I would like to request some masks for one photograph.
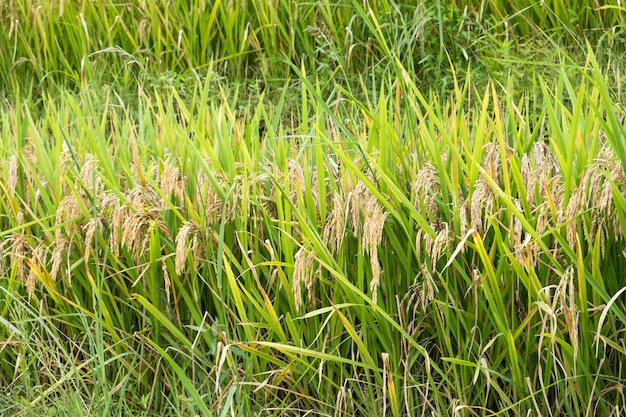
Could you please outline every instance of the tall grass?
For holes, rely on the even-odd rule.
[[[626,320],[621,272],[625,268],[626,176],[619,40],[623,8],[583,3],[576,11],[559,2],[431,2],[411,6],[391,1],[351,2],[166,2],[162,7],[140,2],[14,2],[0,3],[0,84],[8,90],[0,106],[0,382],[0,411],[13,415],[271,415],[620,415],[626,408],[622,394],[625,350],[621,338]],[[534,72],[543,62],[526,60],[523,49],[535,37],[556,51],[530,51],[560,65]],[[477,57],[490,59],[482,71],[471,71]],[[257,77],[259,91],[248,91],[250,75]],[[609,47],[594,56],[595,44]]]
[[[410,78],[382,80],[371,103],[345,101],[335,108],[320,97],[315,84],[302,79],[300,124],[294,126],[260,107],[238,111],[227,90],[215,98],[209,78],[197,85],[188,103],[173,90],[137,91],[136,109],[119,102],[112,91],[102,95],[68,93],[44,99],[46,109],[34,115],[24,101],[3,108],[2,115],[2,230],[2,337],[5,341],[0,376],[20,400],[12,407],[23,412],[66,392],[67,383],[87,402],[97,393],[112,403],[95,402],[103,416],[114,403],[135,409],[188,410],[207,416],[230,408],[239,413],[278,409],[294,414],[311,409],[323,414],[464,414],[503,413],[551,415],[619,412],[625,405],[619,393],[624,351],[618,340],[625,318],[620,279],[623,267],[624,169],[612,144],[621,133],[621,113],[606,75],[592,60],[575,85],[564,72],[555,82],[535,79],[545,107],[541,114],[529,113],[530,96],[513,101],[509,84],[476,91],[470,79],[459,80],[453,97],[424,96]],[[53,367],[45,352],[63,362]]]
[[[365,68],[369,74],[380,74],[396,64],[390,60],[385,42],[390,43],[404,66],[415,74],[421,85],[427,86],[449,69],[448,60],[461,69],[469,65],[486,66],[487,71],[495,71],[506,62],[514,48],[519,52],[533,40],[546,35],[559,40],[562,46],[585,47],[582,38],[601,49],[620,50],[624,24],[624,11],[619,2],[602,5],[590,0],[580,1],[573,7],[562,0],[513,2],[505,1],[402,2],[386,0],[359,2],[353,0],[293,2],[283,0],[207,1],[166,2],[159,4],[142,1],[41,1],[11,0],[0,4],[0,19],[4,29],[0,33],[0,87],[13,89],[21,81],[48,87],[58,84],[76,88],[99,81],[131,86],[137,81],[166,82],[200,73],[213,63],[232,79],[255,77],[267,84],[293,76],[289,62],[305,65],[308,73],[318,73],[324,78],[340,77],[345,80],[362,75]],[[378,28],[372,26],[371,19],[377,20]]]

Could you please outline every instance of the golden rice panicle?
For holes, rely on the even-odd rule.
[[[541,141],[534,143],[531,152],[523,155],[521,165],[521,177],[526,193],[527,200],[531,207],[535,207],[542,202],[549,191],[551,183],[556,179],[561,177],[561,173],[557,158],[547,144]],[[539,200],[537,203],[535,193],[539,192]]]
[[[16,155],[12,155],[10,159],[9,165],[8,182],[8,190],[10,195],[14,195],[17,188],[18,180],[18,171],[19,167],[18,163],[18,159]]]
[[[219,195],[215,189],[211,187],[207,192],[204,206],[205,208],[205,217],[208,222],[212,223],[221,215],[224,205],[223,199]]]
[[[289,186],[289,198],[293,205],[298,206],[298,195],[303,195],[306,191],[306,183],[304,177],[304,170],[299,161],[295,159],[291,159],[288,163],[288,176],[287,178]]]
[[[489,176],[493,179],[496,184],[501,185],[501,162],[500,147],[498,143],[494,142],[489,142],[484,145],[484,149],[485,155],[483,159],[483,166],[487,172]]]
[[[10,240],[11,242],[9,252],[9,258],[12,266],[13,264],[16,271],[16,275],[25,282],[27,278],[25,273],[26,269],[28,252],[29,250],[25,235],[22,233],[15,232],[11,234]],[[18,212],[18,221],[21,225],[23,221],[23,212]]]
[[[161,200],[157,194],[153,189],[148,189],[141,186],[136,186],[126,194],[128,205],[117,207],[114,217],[118,217],[113,221],[117,228],[121,221],[121,237],[120,242],[121,246],[125,246],[132,254],[135,260],[139,259],[145,252],[149,245],[150,238],[149,227],[156,227],[167,237],[169,234],[167,229],[157,215],[162,209],[160,204]]]
[[[132,213],[123,221],[121,243],[130,251],[134,259],[137,260],[143,256],[149,246],[150,238],[149,230],[152,222],[155,221],[154,217],[147,211],[140,210]]]
[[[190,243],[188,238],[191,234],[193,240],[193,226],[191,222],[185,221],[179,231],[175,240],[176,244],[175,261],[175,270],[178,275],[182,274],[185,266],[190,249]]]
[[[422,313],[426,313],[426,311],[435,297],[435,293],[438,292],[435,281],[429,269],[426,264],[422,264],[419,272],[415,279],[417,291],[416,304],[421,307]]]
[[[59,273],[63,256],[69,248],[69,241],[67,236],[72,236],[78,232],[77,223],[71,222],[63,227],[60,226],[64,223],[82,216],[81,210],[75,195],[68,195],[62,199],[57,208],[56,219],[57,228],[55,234],[54,247],[52,257],[52,266],[50,275],[54,281],[59,277]],[[71,275],[68,277],[71,282]],[[65,228],[66,233],[63,232]]]
[[[28,298],[29,300],[33,298],[36,286],[38,280],[38,276],[45,267],[45,260],[47,252],[47,247],[41,244],[34,249],[32,251],[30,255],[29,272],[26,284]]]
[[[568,229],[568,241],[572,244],[578,217],[587,211],[591,220],[589,227],[589,236],[600,239],[601,252],[604,256],[606,239],[613,224],[619,224],[619,220],[614,212],[611,181],[618,180],[624,177],[623,171],[612,149],[604,145],[599,155],[595,158],[594,162],[585,172],[578,188],[571,198],[566,211],[565,220],[576,219]]]
[[[435,271],[436,265],[439,260],[446,251],[452,249],[456,236],[453,228],[449,223],[438,220],[430,223],[431,228],[435,231],[435,235],[431,236],[422,229],[418,230],[416,235],[415,250],[418,257],[429,260],[431,268]],[[464,251],[465,247],[460,250]]]
[[[298,197],[301,198],[307,194],[307,190],[311,194],[315,207],[315,211],[319,212],[320,206],[320,202],[316,169],[312,169],[307,180],[304,169],[301,164],[297,159],[290,159],[287,164],[288,170],[286,181],[289,191],[289,199],[295,207],[299,205]],[[284,180],[280,181],[284,176],[281,172],[279,175],[279,183],[284,183]]]
[[[52,255],[52,263],[50,275],[52,280],[56,281],[59,276],[59,273],[63,259],[63,255],[66,253],[69,248],[69,241],[61,233],[57,233],[54,243],[54,247]],[[71,274],[68,278],[71,284]]]
[[[98,195],[103,188],[103,185],[95,156],[89,154],[85,156],[85,160],[79,174],[80,179],[83,185],[88,192],[94,192],[96,196]]]
[[[317,167],[313,167],[310,180],[310,190],[314,204],[316,213],[320,213],[320,192],[324,192],[324,184],[322,190],[319,190],[318,172]]]
[[[175,239],[176,244],[175,265],[176,274],[179,275],[183,273],[186,265],[189,254],[191,252],[194,258],[194,268],[196,267],[200,254],[199,227],[194,223],[186,220],[181,227]]]
[[[340,192],[333,192],[333,208],[327,219],[323,234],[323,243],[330,249],[332,253],[337,254],[342,245],[345,234],[346,223],[347,219],[346,207]]]
[[[377,289],[379,285],[382,271],[378,258],[378,247],[382,240],[382,235],[384,224],[388,214],[383,207],[371,193],[363,208],[364,216],[362,242],[363,249],[369,253],[370,261],[373,277],[370,286],[373,302],[377,302]]]
[[[427,162],[422,169],[419,170],[415,178],[413,186],[415,197],[415,202],[416,208],[420,209],[423,202],[426,213],[424,213],[425,217],[430,220],[435,220],[438,216],[438,208],[435,197],[440,191],[440,179],[437,171],[431,163]]]
[[[124,220],[127,216],[129,214],[129,210],[119,201],[117,201],[114,208],[111,223],[111,229],[110,248],[112,252],[115,257],[119,257],[122,244],[121,241],[121,237],[123,226]]]
[[[594,237],[599,235],[602,256],[605,256],[606,240],[610,238],[616,240],[623,236],[623,231],[616,208],[613,195],[615,185],[626,183],[626,176],[622,167],[614,152],[610,147],[605,145],[599,155],[592,167],[594,172],[590,187],[591,199],[594,203],[592,215],[592,222],[590,230],[590,235]],[[624,197],[624,191],[620,191]]]
[[[571,196],[564,214],[563,220],[566,224],[566,234],[568,243],[571,247],[575,247],[576,242],[575,239],[577,232],[578,225],[578,221],[577,217],[579,212],[579,207],[582,205],[580,199],[581,201],[582,195],[581,190],[584,190],[585,187],[581,185]]]
[[[576,247],[576,237],[579,221],[579,216],[581,212],[586,210],[588,205],[588,188],[590,184],[589,180],[589,176],[593,174],[589,171],[582,173],[582,178],[577,188],[570,196],[570,198],[566,208],[565,207],[564,212],[560,217],[560,222],[566,223],[566,233],[568,244],[572,247]]]
[[[535,201],[535,191],[537,182],[537,178],[535,175],[535,171],[532,166],[531,159],[528,154],[524,154],[522,157],[520,170],[521,174],[522,182],[526,191],[527,200],[532,207]]]
[[[616,240],[624,237],[623,229],[620,224],[620,221],[613,198],[613,184],[626,184],[626,175],[619,161],[613,161],[608,168],[608,173],[604,180],[599,201],[599,210],[607,231],[612,230],[613,234],[612,237]],[[626,199],[626,193],[622,191],[622,196]]]
[[[207,221],[210,224],[214,223],[216,219],[220,217],[224,208],[224,201],[220,196],[214,185],[210,182],[209,175],[203,171],[199,175],[196,195],[200,200],[197,202],[199,206],[204,207],[204,214]],[[223,175],[216,172],[211,172],[211,175],[215,180],[218,186],[223,189],[230,189],[230,184],[229,186],[227,180]],[[227,204],[226,210],[229,211],[231,204]],[[205,162],[209,164],[210,160]]]
[[[60,153],[59,164],[59,172],[62,177],[66,174],[69,167],[69,163],[72,161],[73,157],[67,142],[64,141],[62,144],[62,149]]]
[[[418,258],[422,257],[424,253],[430,253],[434,243],[434,239],[426,233],[424,233],[424,229],[419,228],[415,236],[415,252]]]
[[[162,261],[161,264],[163,276],[164,283],[164,287],[166,295],[167,301],[170,302],[171,300],[171,287],[172,285],[168,270],[165,261]]]
[[[491,189],[487,181],[483,178],[479,178],[474,185],[474,189],[471,197],[470,212],[470,227],[481,234],[484,232],[484,218],[485,218],[493,214],[493,210],[495,198]]]
[[[534,210],[536,213],[536,223],[535,230],[540,238],[548,231],[553,219],[549,201],[545,201]],[[534,265],[541,252],[541,248],[539,242],[533,239],[528,244],[528,253],[530,257],[530,264]],[[555,240],[555,245],[559,245]]]
[[[163,170],[160,177],[159,186],[164,195],[169,199],[172,195],[177,198],[179,203],[184,203],[184,197],[185,181],[179,170],[178,166],[168,161],[163,163]]]
[[[6,263],[6,259],[10,257],[9,253],[6,248],[6,247],[10,246],[11,240],[12,239],[5,239],[1,241],[0,242],[0,276],[1,276],[5,275],[7,267]]]
[[[113,245],[118,241],[118,234],[114,224],[114,219],[117,207],[119,206],[119,199],[116,194],[110,191],[104,191],[99,195],[98,213],[98,217],[102,225],[99,229],[101,233],[105,230],[104,226],[106,225],[109,232],[109,236],[107,236],[107,241],[108,249],[112,251],[113,254],[117,256]]]
[[[59,226],[64,223],[70,221],[69,224],[64,226],[69,234],[74,234],[77,230],[76,223],[72,221],[82,216],[82,212],[78,201],[77,200],[75,195],[68,195],[62,199],[57,208],[56,217],[56,224]],[[57,228],[57,233],[60,233],[61,227]]]
[[[370,291],[373,302],[377,303],[378,288],[380,285],[380,277],[382,273],[382,269],[379,262],[377,257],[375,258],[370,258],[370,263],[372,271],[372,279],[370,283]]]
[[[246,219],[251,217],[252,202],[251,198],[255,193],[257,183],[262,182],[265,177],[261,174],[253,173],[247,173],[248,169],[243,163],[236,163],[235,166],[238,173],[234,178],[230,186],[228,194],[230,198],[226,214],[227,221],[232,221],[238,218],[241,219],[244,215]]]
[[[84,260],[86,264],[89,259],[89,255],[93,247],[93,242],[96,232],[97,231],[102,233],[103,227],[102,220],[98,217],[92,217],[83,227],[85,235]]]
[[[544,190],[550,179],[557,175],[560,175],[560,167],[557,159],[555,155],[548,145],[542,141],[538,141],[533,144],[533,156],[535,163],[536,171],[534,175],[537,179],[542,188],[542,195],[544,194]]]
[[[560,305],[558,309],[563,315],[565,319],[565,323],[570,339],[574,354],[574,359],[577,357],[579,345],[579,335],[578,333],[579,313],[577,309],[575,295],[577,293],[574,281],[575,271],[574,267],[570,265],[565,270],[561,278],[556,291],[555,297],[557,297]]]
[[[350,223],[356,236],[360,236],[362,231],[362,226],[361,216],[363,208],[368,200],[368,194],[371,194],[366,185],[362,181],[358,180],[356,186],[351,189],[348,193],[348,208]]]
[[[438,222],[435,226],[435,230],[438,230],[437,234],[431,245],[429,255],[430,257],[432,270],[436,270],[436,265],[444,251],[451,249],[453,245],[455,238],[453,230],[447,222]]]
[[[296,253],[294,257],[294,267],[292,289],[294,297],[296,310],[300,311],[303,305],[302,294],[302,287],[303,283],[307,290],[309,301],[311,298],[314,285],[315,259],[314,255],[301,247]]]
[[[538,311],[540,318],[540,328],[538,332],[539,336],[537,344],[537,350],[539,354],[544,354],[547,350],[551,355],[556,357],[557,338],[555,337],[558,331],[558,289],[553,285],[547,285],[539,290],[539,294],[546,302],[538,304]],[[553,289],[555,292],[553,295]],[[547,337],[547,343],[545,340]]]

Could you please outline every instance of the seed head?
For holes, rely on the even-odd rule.
[[[171,301],[171,281],[167,267],[166,263],[163,261],[161,264],[164,282],[164,287],[166,295],[168,302]]]
[[[298,195],[304,195],[306,192],[306,183],[303,169],[300,163],[297,160],[293,159],[288,162],[289,171],[288,171],[289,197],[290,201],[296,206],[298,205]]]
[[[465,200],[460,196],[459,207],[459,227],[461,236],[466,236],[470,228],[470,224],[469,220],[470,214],[470,208]],[[462,248],[463,252],[465,251],[465,247]]]
[[[500,176],[501,167],[500,148],[498,143],[494,142],[488,142],[484,146],[485,155],[483,161],[483,166],[489,175],[497,184],[501,184],[500,180],[501,174]]]
[[[544,187],[552,177],[560,173],[560,170],[557,158],[549,147],[544,142],[540,141],[533,144],[533,153],[536,169],[535,177],[537,178],[539,183]]]
[[[528,202],[532,205],[534,202],[534,196],[537,179],[534,171],[532,167],[530,158],[528,154],[524,154],[522,158],[521,165],[521,176],[524,187],[526,191]]]
[[[310,300],[312,296],[312,291],[314,284],[315,258],[313,254],[304,250],[304,248],[300,248],[295,254],[294,259],[293,285],[292,289],[294,296],[296,310],[299,312],[303,304],[301,289],[303,283],[306,287],[309,299]]]
[[[569,266],[565,271],[558,285],[557,292],[560,305],[560,310],[564,316],[566,325],[570,338],[574,353],[574,358],[578,357],[577,356],[579,344],[578,331],[579,314],[575,302],[575,296],[576,290],[574,284],[574,279],[575,271],[573,266]]]
[[[79,175],[83,185],[88,192],[94,192],[97,196],[102,189],[103,185],[100,176],[96,159],[93,155],[88,155],[85,157],[85,161],[82,167]]]
[[[149,247],[150,237],[149,231],[151,222],[156,221],[149,212],[143,211],[139,211],[132,214],[124,220],[122,231],[122,237],[121,242],[133,255],[135,259],[139,259]]]
[[[61,233],[57,233],[54,244],[54,247],[52,257],[52,265],[50,275],[55,282],[58,277],[63,257],[69,247],[69,242]],[[71,282],[71,274],[69,277],[70,284]]]
[[[440,180],[437,171],[432,164],[426,163],[422,169],[417,174],[414,182],[415,202],[416,208],[425,210],[424,216],[434,221],[438,216],[438,208],[435,197],[440,191]]]
[[[88,262],[90,251],[91,253],[93,239],[95,235],[96,230],[102,232],[103,226],[102,221],[98,217],[94,217],[89,220],[83,227],[85,234],[85,247],[84,260],[86,264]]]
[[[163,166],[163,171],[160,180],[160,188],[164,195],[168,198],[173,195],[177,197],[179,203],[184,203],[184,189],[185,187],[184,180],[177,166],[166,161]]]
[[[2,241],[0,241],[0,276],[1,276],[5,275],[6,271],[6,259],[9,255],[7,252],[6,247],[10,245],[11,241],[11,239],[5,239]]]
[[[112,220],[111,235],[111,240],[110,245],[112,252],[114,256],[119,257],[119,252],[121,245],[120,236],[122,232],[123,224],[125,218],[128,212],[128,209],[122,206],[119,201],[118,201],[113,212]]]
[[[388,214],[376,199],[369,200],[364,208],[364,217],[363,228],[362,245],[364,249],[368,251],[370,255],[375,253],[382,240],[382,235],[384,224]]]
[[[60,225],[67,221],[74,220],[82,216],[82,214],[79,203],[74,195],[68,195],[61,200],[57,209],[56,218],[56,224],[59,228],[56,231],[60,231]],[[74,222],[72,222],[64,227],[71,233],[76,232],[76,227]]]
[[[12,155],[10,159],[8,184],[9,188],[9,193],[14,194],[17,187],[18,179],[18,160],[16,155]]]
[[[337,254],[343,242],[345,234],[347,213],[346,214],[347,208],[343,201],[342,197],[337,191],[333,195],[333,209],[327,219],[323,234],[323,240],[325,245],[328,246],[332,253]]]
[[[486,180],[480,177],[476,182],[472,195],[471,200],[470,214],[471,220],[471,228],[475,230],[479,233],[483,233],[483,210],[485,217],[492,215],[494,202],[494,196],[490,187]]]
[[[577,241],[575,241],[578,225],[578,217],[583,209],[585,211],[587,204],[587,188],[589,183],[587,179],[589,172],[583,174],[582,180],[578,188],[571,195],[565,212],[566,232],[568,242],[571,247],[575,247]]]
[[[378,258],[378,247],[382,240],[382,236],[385,220],[388,214],[373,195],[367,202],[364,208],[364,217],[362,243],[363,249],[367,251],[369,254],[373,277],[370,286],[373,301],[377,302],[377,289],[379,285],[382,271]]]
[[[426,264],[422,264],[420,269],[420,273],[416,276],[415,280],[417,283],[417,288],[419,288],[417,295],[416,304],[421,306],[422,312],[425,313],[432,300],[433,300],[436,292],[438,292],[435,282],[429,269]]]
[[[444,251],[450,249],[454,242],[454,234],[452,230],[446,222],[441,222],[436,225],[439,230],[431,246],[430,251],[431,264],[432,270],[436,270],[436,264],[439,259]]]
[[[205,218],[211,223],[217,218],[221,215],[224,205],[224,201],[219,195],[217,191],[208,183],[209,188],[206,194],[206,200],[204,204],[205,210]]]
[[[361,235],[363,227],[361,219],[362,212],[364,208],[371,200],[375,198],[365,184],[359,180],[355,188],[348,193],[348,203],[351,223],[354,231],[357,236]]]
[[[26,278],[25,269],[27,263],[26,258],[28,247],[25,237],[23,233],[12,233],[10,238],[11,242],[11,246],[9,252],[11,264],[16,266],[16,275],[24,281],[22,282],[26,282]]]
[[[37,275],[41,273],[41,271],[44,267],[45,260],[46,254],[46,247],[43,245],[39,245],[31,252],[31,258],[29,264],[29,271],[28,278],[26,284],[27,292],[29,301],[33,297],[37,281]]]
[[[187,261],[190,250],[194,256],[194,268],[199,257],[200,244],[199,246],[199,229],[197,225],[191,222],[187,221],[182,225],[176,238],[176,247],[175,266],[176,272],[179,276],[183,272]]]

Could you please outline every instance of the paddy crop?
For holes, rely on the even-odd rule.
[[[3,81],[9,92],[0,109],[0,383],[0,409],[9,415],[34,415],[50,409],[53,415],[393,415],[620,415],[625,409],[622,374],[625,351],[621,337],[626,321],[621,270],[625,269],[626,158],[621,87],[622,58],[611,49],[597,55],[590,46],[572,56],[559,49],[541,71],[524,73],[523,85],[512,68],[505,76],[457,69],[450,55],[446,82],[425,90],[412,61],[391,45],[395,27],[382,21],[395,13],[407,17],[404,8],[388,2],[366,9],[356,2],[346,5],[377,48],[361,55],[364,63],[383,56],[386,68],[371,66],[363,78],[346,62],[319,61],[337,69],[329,82],[314,70],[318,52],[298,36],[314,41],[313,21],[332,31],[331,6],[337,7],[337,19],[347,19],[348,11],[328,3],[312,4],[306,27],[267,34],[264,24],[285,20],[271,13],[296,13],[280,1],[254,11],[256,17],[270,19],[248,35],[268,38],[249,54],[264,54],[281,62],[280,70],[259,69],[257,75],[272,85],[257,95],[236,79],[252,67],[233,40],[241,32],[218,32],[210,39],[175,36],[177,25],[209,24],[202,19],[216,19],[246,30],[230,3],[206,3],[202,13],[169,6],[142,17],[172,22],[159,28],[145,23],[145,51],[164,57],[155,68],[142,56],[140,77],[128,66],[116,75],[90,62],[73,74],[76,57],[96,57],[114,42],[138,55],[128,24],[141,24],[140,10],[128,5],[104,38],[107,14],[93,3],[64,2],[63,20],[82,16],[88,31],[73,38],[74,53],[60,55],[40,34],[57,31],[66,24],[37,19],[51,9],[21,9],[40,32],[3,32],[15,45],[38,33],[42,56],[28,58],[42,64],[27,75],[16,61]],[[581,16],[588,26],[618,22],[622,11],[617,7],[600,21],[601,8],[590,9]],[[533,30],[556,49],[558,36],[519,24],[516,42]],[[542,24],[554,26],[564,12],[555,1]],[[513,6],[490,2],[483,11],[493,19]],[[204,67],[194,46],[223,57]],[[162,66],[178,74],[163,82],[156,69]],[[574,40],[575,26],[560,28]],[[295,54],[305,54],[312,62],[293,60]],[[39,52],[22,44],[14,51]],[[62,68],[63,77],[53,76],[51,68]],[[43,87],[25,81],[43,79]],[[276,52],[268,48],[276,35]],[[347,30],[339,20],[336,31]]]

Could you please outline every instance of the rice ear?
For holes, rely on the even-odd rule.
[[[198,226],[191,222],[188,221],[184,222],[177,235],[175,241],[176,245],[175,260],[175,266],[176,274],[179,275],[183,273],[190,252],[192,252],[194,256],[194,264],[197,262],[199,254],[199,237],[198,239],[199,230]]]
[[[345,234],[347,215],[347,206],[344,204],[343,199],[339,193],[336,191],[333,195],[333,207],[332,211],[328,217],[323,232],[323,243],[328,246],[332,253],[337,254],[342,245]]]
[[[294,297],[296,310],[300,311],[303,305],[302,292],[302,285],[304,285],[308,291],[309,300],[312,296],[312,290],[314,285],[315,259],[314,255],[301,247],[296,253],[294,257],[294,267],[292,289]]]
[[[471,197],[470,212],[470,227],[480,233],[484,233],[484,223],[483,221],[484,217],[491,215],[493,210],[494,202],[494,195],[488,183],[484,178],[479,178],[476,183]]]
[[[376,198],[372,195],[367,202],[363,210],[365,218],[363,225],[362,246],[364,250],[368,252],[370,259],[370,263],[372,271],[372,280],[370,284],[370,289],[373,301],[377,303],[377,290],[380,283],[380,277],[382,273],[382,269],[379,262],[378,255],[378,247],[382,240],[382,236],[385,220],[388,214]]]
[[[160,184],[159,186],[164,195],[168,198],[173,195],[177,197],[179,203],[184,203],[184,194],[185,182],[177,166],[169,162],[165,162],[163,165],[163,169],[160,180]]]
[[[8,182],[8,190],[11,195],[14,195],[16,188],[17,190],[18,176],[18,159],[16,155],[12,155],[10,159],[9,167]]]

